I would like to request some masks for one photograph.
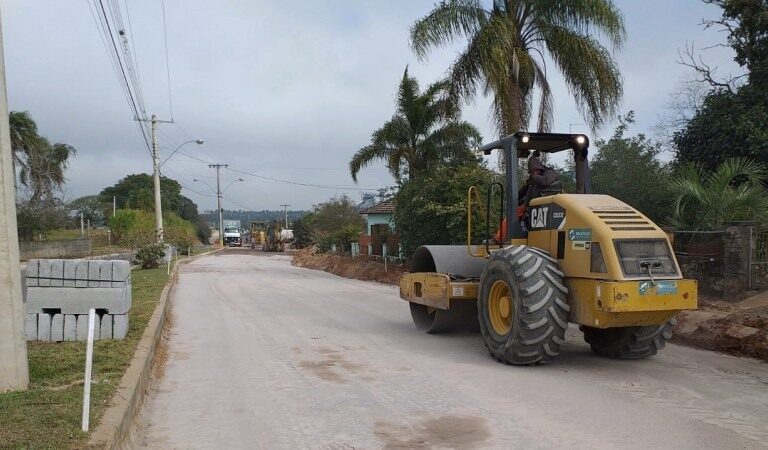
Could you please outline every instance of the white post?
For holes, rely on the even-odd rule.
[[[113,218],[116,214],[116,196],[113,196]]]
[[[168,275],[170,274],[171,262],[173,257],[174,249],[173,251],[174,247],[173,246],[169,246],[169,255],[168,262],[167,273]]]
[[[157,241],[158,243],[162,243],[164,239],[161,197],[160,174],[160,166],[156,136],[157,130],[157,123],[156,116],[152,114],[151,121],[151,130],[153,162],[154,193],[155,207],[155,214]]]
[[[93,350],[95,319],[95,309],[89,309],[88,329],[86,355],[83,398],[82,421],[82,431],[87,432],[89,428],[90,398],[92,373]]]
[[[24,390],[28,388],[28,370],[26,341],[24,336],[25,306],[22,300],[22,293],[19,263],[19,251],[17,229],[13,161],[9,128],[9,113],[7,104],[2,34],[0,29],[0,393],[13,390]]]
[[[81,234],[81,238],[84,238],[85,236],[85,226],[83,213],[81,211],[80,216]]]

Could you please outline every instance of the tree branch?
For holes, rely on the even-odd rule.
[[[684,51],[678,50],[678,58],[677,63],[694,70],[701,79],[699,80],[707,83],[714,88],[725,89],[731,94],[735,94],[734,87],[737,80],[747,75],[746,73],[735,77],[731,76],[727,79],[723,80],[716,78],[715,74],[717,67],[713,67],[705,63],[701,56],[696,57],[693,44],[689,45],[687,43]]]

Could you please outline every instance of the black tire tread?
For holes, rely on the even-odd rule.
[[[481,278],[478,306],[478,318],[485,345],[492,357],[500,362],[519,365],[531,365],[549,363],[558,355],[560,346],[563,342],[569,316],[568,293],[563,273],[555,259],[541,249],[522,245],[504,248],[493,253]],[[496,339],[490,325],[483,317],[490,282],[484,282],[492,265],[499,260],[510,268],[514,276],[514,280],[506,280],[516,284],[520,294],[518,309],[515,314],[512,329],[503,343]]]
[[[672,337],[672,330],[677,320],[673,318],[661,325],[611,328],[603,329],[588,327],[581,327],[584,334],[584,339],[590,346],[593,352],[604,357],[619,359],[640,359],[652,356],[665,347],[666,341]]]

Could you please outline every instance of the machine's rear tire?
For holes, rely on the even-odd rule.
[[[570,309],[567,298],[568,291],[563,274],[556,260],[540,249],[526,246],[512,246],[494,252],[482,274],[478,299],[478,318],[485,345],[492,357],[501,362],[509,364],[531,365],[551,362],[559,353],[560,346],[563,342]]]
[[[653,326],[621,327],[603,329],[581,326],[585,341],[590,345],[593,352],[605,357],[623,359],[639,359],[655,355],[657,351],[663,349],[667,340],[671,338],[676,320],[673,318],[661,325]]]
[[[435,334],[462,331],[468,332],[477,331],[477,315],[476,304],[471,301],[454,301],[450,308],[446,310],[431,307],[411,302],[409,302],[412,319],[417,329],[431,334]]]

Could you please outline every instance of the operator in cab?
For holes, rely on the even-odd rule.
[[[540,152],[534,151],[528,160],[528,177],[525,184],[520,190],[518,196],[520,205],[527,206],[531,199],[539,197],[542,191],[551,186],[559,180],[559,176],[555,170],[542,163],[540,159]]]
[[[541,191],[551,186],[559,180],[559,176],[555,170],[542,163],[540,159],[540,153],[534,150],[528,160],[527,166],[528,170],[528,176],[525,183],[520,189],[518,193],[518,215],[517,219],[521,221],[524,229],[525,227],[524,220],[525,209],[531,200],[541,195]],[[506,218],[504,218],[499,229],[493,239],[496,244],[502,243],[506,233],[507,223]]]

